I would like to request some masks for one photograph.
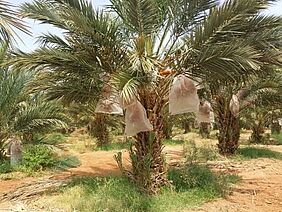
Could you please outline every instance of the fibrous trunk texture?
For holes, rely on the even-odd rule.
[[[162,111],[164,103],[163,101],[158,101],[155,95],[143,95],[145,96],[140,95],[140,101],[144,107],[146,111],[150,121],[153,126],[154,130],[149,132],[141,132],[134,136],[135,141],[130,150],[130,156],[132,167],[131,171],[124,170],[121,159],[121,155],[116,155],[116,159],[118,164],[122,171],[130,176],[138,186],[142,192],[149,194],[155,194],[159,192],[162,186],[168,184],[167,176],[167,172],[165,160],[162,154],[163,146],[162,141],[165,136],[163,130],[163,116]]]
[[[218,136],[218,143],[219,153],[223,155],[234,155],[239,147],[240,129],[239,121],[239,117],[234,116],[231,111],[230,111],[228,98],[226,98],[222,96],[218,96],[215,100],[214,105],[215,103],[215,114],[217,117],[217,126],[219,131]]]
[[[281,131],[281,126],[278,121],[276,121],[272,123],[271,126],[271,134],[279,134]]]
[[[91,136],[95,137],[97,140],[97,146],[104,146],[110,143],[109,132],[107,125],[107,119],[108,119],[107,115],[103,114],[95,114],[95,118],[93,122],[90,122],[88,126],[88,130]]]
[[[5,133],[1,133],[0,131],[0,161],[4,159],[5,157],[5,144],[6,134]]]
[[[210,134],[210,123],[205,122],[201,122],[199,126],[199,132],[202,138],[209,138]]]
[[[258,124],[254,124],[251,129],[252,129],[252,133],[250,139],[251,142],[254,143],[264,143],[266,141],[266,137],[264,137],[264,131],[265,133],[264,126],[260,123]]]
[[[133,177],[141,189],[147,193],[151,194],[155,194],[159,192],[160,188],[168,182],[167,180],[165,160],[162,154],[163,146],[162,142],[165,136],[163,129],[163,108],[164,102],[158,100],[154,94],[146,95],[147,94],[141,95],[141,101],[154,128],[153,132],[142,132],[138,134],[135,138],[136,140],[132,149],[131,153],[132,167],[132,171]]]

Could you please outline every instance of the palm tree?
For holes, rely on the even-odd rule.
[[[0,146],[0,160],[4,157],[5,142],[11,137],[17,136],[22,139],[31,138],[33,134],[47,132],[55,128],[61,128],[66,126],[65,122],[66,120],[62,109],[56,101],[46,102],[42,94],[28,94],[28,84],[33,78],[34,72],[24,71],[20,72],[3,67],[0,70]],[[7,46],[1,48],[1,58],[6,55]]]
[[[219,130],[218,137],[219,143],[218,145],[220,154],[229,155],[235,154],[239,146],[240,131],[241,127],[239,122],[240,118],[246,118],[250,125],[252,120],[257,121],[252,115],[263,118],[265,111],[269,115],[267,110],[272,110],[269,106],[276,106],[278,109],[282,102],[281,91],[281,73],[273,69],[273,67],[264,67],[265,69],[263,75],[249,76],[248,82],[243,80],[240,83],[240,79],[235,83],[223,84],[219,85],[216,83],[205,86],[209,89],[206,89],[214,110],[218,128]],[[257,127],[265,126],[264,119],[262,121]],[[264,132],[260,129],[256,129],[262,133]]]
[[[174,76],[181,73],[192,79],[201,78],[204,85],[225,85],[237,82],[247,81],[249,76],[253,74],[263,73],[262,65],[277,64],[276,54],[280,51],[280,41],[281,17],[259,15],[260,11],[268,6],[271,1],[263,0],[228,0],[218,7],[220,1],[214,0],[111,0],[112,5],[106,10],[97,12],[87,0],[39,0],[32,3],[25,3],[22,7],[22,13],[27,17],[56,26],[64,31],[63,38],[48,33],[39,38],[42,46],[30,54],[19,52],[15,54],[16,58],[12,62],[14,67],[31,69],[36,68],[41,74],[41,81],[45,84],[37,88],[46,90],[51,99],[58,98],[68,102],[92,102],[97,100],[104,84],[110,84],[113,89],[120,93],[120,97],[127,102],[137,98],[144,108],[153,128],[151,132],[141,132],[134,136],[136,141],[130,151],[132,170],[127,172],[141,189],[149,193],[157,193],[161,186],[167,183],[165,162],[162,154],[164,133],[163,132],[163,119],[167,105],[170,86]],[[173,68],[170,74],[162,75],[161,69]],[[103,80],[100,76],[106,72],[110,80]]]
[[[15,10],[13,5],[4,0],[0,0],[0,42],[11,43],[10,41],[14,40],[16,33],[14,29],[17,29],[26,33],[30,33],[29,32],[26,27],[22,20],[19,16],[18,12]]]
[[[267,142],[264,135],[265,130],[266,126],[270,126],[272,123],[274,117],[281,114],[282,92],[282,76],[280,71],[273,71],[270,74],[262,79],[258,78],[249,83],[248,87],[241,92],[240,99],[242,103],[241,112],[241,117],[245,119],[249,126],[251,126],[252,132],[250,139],[251,142],[256,143],[260,143]]]
[[[67,115],[71,118],[72,122],[70,125],[74,127],[83,127],[87,126],[87,130],[90,136],[91,136],[97,139],[97,146],[105,146],[110,143],[111,143],[111,139],[110,134],[111,129],[120,129],[122,125],[120,117],[115,116],[111,116],[104,114],[99,113],[95,113],[96,105],[90,104],[77,104],[73,103],[69,105],[67,105]]]

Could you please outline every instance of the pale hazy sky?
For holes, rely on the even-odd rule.
[[[57,29],[47,25],[40,25],[31,20],[27,20],[26,22],[30,28],[31,33],[32,31],[32,36],[27,35],[23,33],[18,33],[21,38],[24,42],[25,43],[23,43],[19,41],[18,44],[19,48],[24,51],[30,51],[36,48],[37,46],[35,43],[37,37],[42,33],[50,32],[55,33],[59,33],[60,35],[60,31]],[[268,14],[282,15],[282,0],[278,0],[276,4],[271,6],[266,12]],[[109,0],[91,0],[94,6],[101,6],[109,4]],[[7,0],[8,2],[13,4],[15,5],[19,5],[25,2],[32,2],[32,0]],[[223,1],[225,0],[220,0]]]

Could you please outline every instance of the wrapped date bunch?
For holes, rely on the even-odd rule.
[[[231,112],[234,117],[238,117],[240,108],[239,100],[237,96],[238,95],[232,95],[232,97],[230,101],[229,107]]]
[[[99,100],[95,109],[95,112],[98,113],[112,114],[123,115],[123,110],[120,105],[118,98],[118,94],[117,93],[113,91],[112,87],[110,85],[106,84],[107,85],[104,85],[101,98]]]
[[[174,78],[169,94],[169,111],[171,115],[181,114],[189,112],[197,112],[199,107],[199,100],[196,86],[193,80],[190,79],[184,75],[180,74]]]
[[[137,133],[147,131],[151,131],[153,130],[153,126],[152,125],[147,117],[147,114],[145,109],[141,103],[137,100],[133,100],[131,103],[125,106],[125,111],[126,109],[125,116],[125,135],[130,136],[135,136]]]
[[[210,123],[211,121],[211,115],[212,109],[210,103],[207,101],[202,101],[204,102],[200,102],[199,106],[199,110],[197,114],[197,119],[199,123]]]

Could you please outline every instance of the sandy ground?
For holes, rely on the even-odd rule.
[[[237,173],[242,179],[241,183],[233,187],[230,194],[225,199],[221,199],[207,203],[193,211],[218,212],[278,212],[282,212],[282,161],[267,159],[254,159],[256,160],[245,161],[241,163],[235,163],[223,165],[221,169],[228,169],[228,171],[232,171]]]

